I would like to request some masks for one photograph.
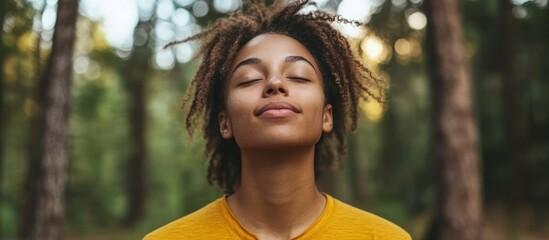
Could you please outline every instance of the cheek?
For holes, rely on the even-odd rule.
[[[246,126],[249,120],[248,118],[250,114],[250,109],[254,109],[250,105],[250,101],[246,101],[246,99],[239,96],[233,96],[229,95],[226,100],[226,107],[228,114],[231,121],[231,125],[236,135],[239,130],[241,130],[242,126]]]
[[[317,88],[310,91],[303,91],[301,95],[302,97],[302,102],[307,103],[308,107],[310,110],[315,112],[315,116],[321,116],[323,112],[325,104],[325,98],[323,90],[321,88]]]

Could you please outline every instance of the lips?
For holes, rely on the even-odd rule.
[[[298,108],[291,104],[284,102],[272,102],[265,105],[255,112],[255,116],[260,116],[267,112],[274,116],[285,116],[289,113],[301,113],[301,112]]]

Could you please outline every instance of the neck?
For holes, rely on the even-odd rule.
[[[325,198],[316,188],[314,176],[314,145],[312,148],[288,150],[256,151],[252,150],[248,151],[242,149],[242,167],[241,184],[236,192],[228,198],[229,205],[236,216],[245,228],[252,232],[261,239],[287,239],[297,236],[307,229],[320,215],[325,205]]]

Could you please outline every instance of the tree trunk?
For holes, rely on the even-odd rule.
[[[147,104],[146,91],[146,83],[149,76],[150,67],[149,60],[152,54],[148,43],[140,47],[136,46],[131,57],[126,63],[122,75],[128,77],[123,81],[128,95],[129,113],[129,122],[132,150],[131,155],[127,163],[127,169],[128,209],[125,225],[129,227],[134,226],[138,221],[142,220],[145,214],[145,203],[147,193],[146,188],[146,166],[148,153],[147,148],[146,127],[147,119],[146,108]],[[140,22],[136,28],[136,32],[141,28],[150,33],[150,23],[144,22]]]
[[[473,113],[471,86],[467,61],[464,52],[464,43],[460,16],[457,1],[453,0],[431,0],[424,2],[429,25],[427,31],[427,42],[431,88],[434,127],[433,132],[433,145],[438,187],[437,198],[437,203],[434,221],[429,233],[428,239],[447,240],[476,240],[481,238],[482,212],[481,179],[477,141],[477,131]]]
[[[5,53],[6,49],[3,43],[3,31],[0,31],[0,69],[3,69],[0,73],[0,134],[0,205],[2,205],[3,198],[3,188],[2,190],[3,183],[2,181],[3,177],[4,155],[4,139],[5,121],[6,115],[4,105],[4,93],[5,89],[4,82],[4,71],[3,73],[4,65]],[[4,22],[5,14],[8,8],[8,1],[3,1],[0,5],[0,26],[4,26]],[[0,221],[0,236],[2,236],[2,229],[3,224]]]
[[[36,104],[36,111],[28,116],[29,120],[29,126],[27,134],[26,148],[27,156],[27,169],[22,188],[23,192],[22,197],[23,201],[19,228],[19,234],[22,239],[26,239],[30,238],[30,234],[29,227],[34,225],[35,221],[35,214],[37,205],[36,201],[38,193],[37,189],[38,185],[40,171],[40,156],[42,155],[40,141],[42,139],[43,121],[44,123],[43,116],[44,101],[46,93],[46,88],[49,84],[49,79],[44,77],[50,74],[47,71],[41,74],[40,67],[40,50],[40,38],[37,38],[35,53],[35,75],[38,86],[33,90],[32,99]],[[39,16],[43,16],[44,6],[39,12]],[[48,71],[51,69],[45,69]]]
[[[520,103],[520,92],[522,88],[517,80],[514,60],[516,56],[515,51],[516,42],[515,38],[516,30],[514,18],[512,14],[512,6],[510,0],[500,0],[500,4],[502,19],[502,43],[503,63],[501,64],[502,82],[503,89],[502,94],[504,122],[505,152],[507,167],[507,182],[509,186],[506,199],[509,209],[514,216],[514,209],[523,203],[525,194],[523,181],[524,179],[524,166],[522,162],[522,146],[524,139],[521,129],[520,117],[525,115]]]
[[[55,27],[51,53],[40,84],[44,87],[39,90],[44,92],[40,100],[43,105],[39,118],[43,127],[40,134],[41,154],[38,163],[38,175],[33,183],[36,187],[32,188],[37,191],[34,209],[37,209],[32,215],[33,220],[29,226],[22,226],[29,230],[24,235],[24,239],[61,239],[63,231],[64,207],[65,167],[67,163],[67,127],[72,71],[72,56],[75,37],[76,22],[78,14],[78,0],[58,0],[58,6],[57,19]]]
[[[129,119],[132,148],[131,156],[128,162],[128,185],[129,205],[126,222],[127,226],[133,226],[144,217],[146,191],[145,184],[145,166],[147,157],[146,130],[146,109],[145,86],[145,79],[140,78],[138,79],[133,79],[128,81],[133,81],[128,87],[130,110]],[[148,68],[140,68],[144,69]]]

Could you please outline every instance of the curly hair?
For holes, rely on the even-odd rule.
[[[183,105],[188,113],[186,117],[186,128],[191,136],[196,126],[203,126],[203,134],[207,142],[205,152],[209,160],[207,177],[210,184],[216,183],[225,193],[232,194],[240,184],[241,168],[241,159],[240,150],[234,139],[223,139],[219,130],[218,113],[225,109],[224,94],[224,83],[230,67],[240,49],[253,38],[264,33],[277,33],[287,35],[301,42],[317,61],[324,81],[324,91],[327,103],[333,106],[333,130],[329,133],[323,133],[319,141],[315,146],[314,167],[316,177],[327,170],[335,168],[345,156],[345,134],[356,129],[357,119],[359,115],[358,106],[360,99],[367,100],[371,98],[385,105],[384,95],[387,85],[384,81],[373,76],[372,72],[356,58],[347,39],[330,24],[335,22],[348,24],[361,25],[360,22],[348,20],[324,11],[316,10],[303,14],[299,12],[306,6],[316,4],[308,0],[299,0],[286,5],[276,4],[269,6],[262,2],[254,1],[246,5],[242,11],[232,13],[227,17],[220,19],[201,32],[182,40],[171,42],[166,47],[194,40],[203,40],[199,53],[203,58],[198,70],[187,91]]]

